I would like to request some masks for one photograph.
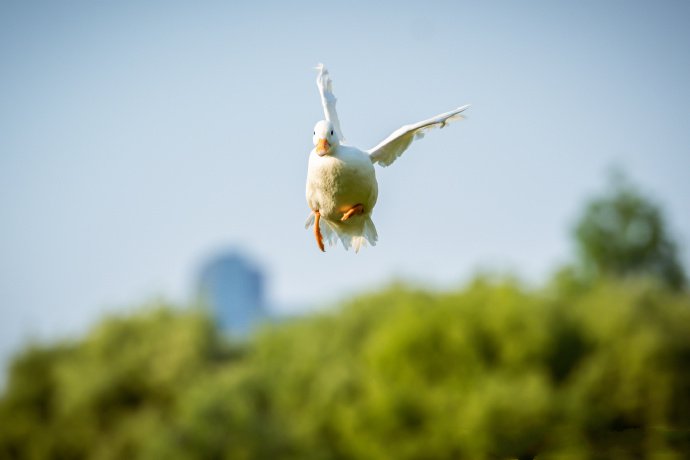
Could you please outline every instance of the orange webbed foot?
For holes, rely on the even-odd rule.
[[[318,211],[314,211],[315,218],[314,227],[314,232],[318,247],[323,252],[325,252],[325,246],[324,248],[323,238],[321,233],[319,224],[320,222],[320,212]]]
[[[351,217],[354,215],[363,214],[364,212],[363,207],[361,204],[357,204],[350,209],[346,212],[344,214],[342,218],[341,217],[341,221],[346,221]]]

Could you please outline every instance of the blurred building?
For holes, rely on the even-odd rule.
[[[246,336],[259,323],[268,318],[265,302],[264,273],[237,251],[226,253],[220,254],[203,265],[199,274],[197,286],[197,291],[200,301],[210,309],[221,329],[235,336]]]

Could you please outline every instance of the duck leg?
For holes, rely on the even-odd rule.
[[[320,225],[320,212],[318,211],[313,211],[315,216],[314,228],[314,232],[318,247],[322,252],[326,252],[325,251],[322,234],[321,233],[319,223]]]
[[[344,214],[342,218],[341,217],[341,221],[346,221],[351,217],[354,215],[363,214],[364,210],[362,204],[357,204],[351,208],[346,212]]]

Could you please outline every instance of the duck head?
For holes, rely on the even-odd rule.
[[[336,146],[339,145],[339,139],[332,123],[326,120],[321,120],[315,125],[313,135],[313,142],[316,152],[320,157],[331,153]]]

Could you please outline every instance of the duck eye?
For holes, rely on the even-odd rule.
[[[314,130],[313,135],[315,135],[315,131]]]
[[[331,130],[330,134],[333,135],[333,130]]]

